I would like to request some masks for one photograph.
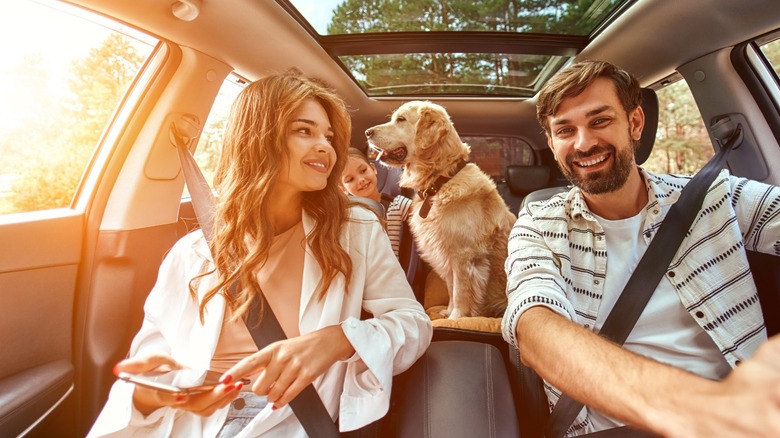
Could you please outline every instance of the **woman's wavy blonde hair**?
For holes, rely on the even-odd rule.
[[[306,236],[307,244],[323,272],[314,295],[321,299],[336,276],[341,273],[345,278],[345,294],[353,271],[351,259],[338,240],[348,215],[348,202],[340,186],[340,177],[345,166],[351,133],[351,121],[345,102],[331,90],[315,79],[307,78],[295,71],[266,77],[250,84],[241,92],[233,104],[225,127],[222,152],[214,179],[219,198],[215,214],[214,236],[210,245],[216,270],[221,275],[218,284],[206,293],[200,305],[200,316],[203,321],[206,303],[217,294],[222,293],[235,318],[243,316],[253,301],[262,294],[257,278],[259,269],[265,264],[273,238],[277,234],[267,213],[273,200],[272,193],[283,164],[288,157],[287,132],[296,112],[305,101],[314,100],[322,105],[328,115],[334,135],[332,145],[336,153],[336,160],[324,190],[303,193],[303,209],[316,221],[313,230]],[[239,285],[233,293],[228,293],[229,288],[236,280]],[[190,283],[190,292],[196,297],[194,281]]]

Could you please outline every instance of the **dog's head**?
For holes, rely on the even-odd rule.
[[[425,101],[412,101],[404,104],[394,111],[389,122],[369,128],[365,133],[370,146],[379,152],[379,160],[384,164],[392,166],[406,166],[412,163],[424,162],[432,164],[438,162],[445,164],[463,158],[467,158],[469,151],[468,146],[462,143],[445,109],[439,105]]]

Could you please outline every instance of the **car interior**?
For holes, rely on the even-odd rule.
[[[21,0],[0,5],[0,93],[0,149],[7,159],[0,167],[0,380],[0,436],[86,436],[116,379],[111,368],[124,357],[142,321],[144,300],[154,284],[161,261],[176,240],[199,226],[170,131],[174,123],[189,123],[197,133],[189,147],[208,179],[213,172],[225,117],[238,90],[265,75],[296,69],[322,80],[346,100],[352,115],[352,145],[369,151],[364,131],[385,121],[404,101],[427,100],[444,106],[462,139],[471,146],[471,160],[491,177],[514,215],[528,203],[547,199],[568,188],[536,119],[536,94],[556,71],[580,59],[608,60],[635,74],[643,88],[643,107],[648,116],[636,162],[666,165],[669,173],[694,173],[720,145],[719,126],[726,120],[742,126],[745,140],[727,159],[731,173],[778,186],[780,178],[780,11],[772,1],[654,0],[564,0],[544,2],[381,1],[255,0]],[[435,324],[433,344],[462,340],[487,349],[488,366],[506,372],[511,385],[504,395],[523,436],[538,436],[529,395],[523,393],[518,357],[501,337],[497,319],[473,321],[442,320]],[[400,261],[418,300],[428,308],[444,303],[429,266],[419,257],[411,232],[405,228]],[[387,435],[412,436],[422,420],[408,413],[424,409],[402,381],[392,403],[405,405],[404,413],[393,414]],[[774,288],[780,281],[773,257],[750,255],[757,285],[767,285],[767,302],[780,303]],[[416,195],[398,185],[400,169],[376,164],[382,196]],[[477,410],[469,416],[435,419],[432,429],[442,434],[463,422],[485,420],[487,413]],[[432,359],[427,370],[441,379],[459,378],[448,366]],[[780,330],[780,317],[766,312],[765,325],[772,334]],[[463,356],[474,355],[474,345],[460,345]],[[474,391],[485,391],[492,383],[482,378]],[[696,150],[685,139],[695,136],[703,146]],[[682,86],[691,98],[668,94]],[[52,199],[61,185],[66,195]]]

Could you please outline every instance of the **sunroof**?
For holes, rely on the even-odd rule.
[[[569,35],[588,35],[624,0],[516,0],[494,1],[452,0],[288,0],[320,35],[359,34],[381,32],[452,31],[512,32]]]
[[[463,95],[529,97],[534,95],[540,74],[546,65],[554,59],[559,60],[564,58],[544,55],[495,54],[491,53],[407,53],[395,54],[340,56],[338,57],[369,96],[446,95]]]
[[[547,78],[584,48],[602,24],[629,0],[496,0],[483,2],[467,0],[277,0],[305,24],[330,55],[340,62],[369,96],[485,96],[532,97]]]

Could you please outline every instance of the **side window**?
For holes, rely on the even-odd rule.
[[[197,145],[194,157],[209,184],[213,188],[213,178],[221,152],[222,138],[226,122],[233,102],[247,83],[247,81],[235,75],[230,74],[224,82],[213,105],[205,124]],[[188,193],[185,186],[185,194]]]
[[[758,46],[763,53],[776,73],[780,76],[780,35],[773,36],[778,39],[764,43]]]
[[[642,167],[654,173],[692,174],[701,169],[714,154],[713,147],[700,113],[688,86],[684,80],[679,80],[657,92],[659,103],[659,122],[655,143],[650,156]]]
[[[84,172],[103,132],[119,102],[157,41],[115,23],[90,15],[57,2],[17,0],[0,4],[0,157],[0,215],[69,207]]]
[[[505,178],[505,173],[507,165],[529,165],[534,164],[534,156],[533,151],[530,145],[522,139],[514,137],[482,136],[464,136],[460,138],[471,147],[470,159],[497,182],[504,182]]]

